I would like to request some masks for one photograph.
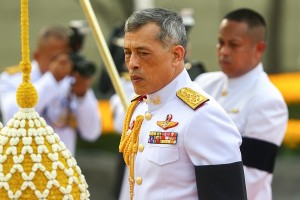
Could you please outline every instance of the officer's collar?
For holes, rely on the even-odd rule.
[[[147,103],[149,111],[151,110],[155,110],[161,107],[166,103],[175,98],[176,98],[176,91],[183,87],[183,86],[187,85],[187,83],[191,82],[191,80],[185,68],[175,79],[160,90],[154,93],[150,94],[147,95]]]
[[[256,81],[259,76],[260,73],[263,72],[263,67],[261,63],[260,62],[257,66],[245,74],[239,77],[235,78],[229,78],[228,81],[228,89],[231,90],[239,89],[242,87],[246,87],[244,86],[250,85]]]

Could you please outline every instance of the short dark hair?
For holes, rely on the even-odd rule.
[[[260,28],[262,28],[263,32],[261,32],[260,37],[261,39],[266,40],[266,22],[262,15],[255,11],[251,9],[247,8],[242,8],[231,11],[222,18],[232,21],[241,22],[247,23],[246,24],[248,25],[249,29]]]
[[[186,50],[187,40],[186,32],[181,15],[176,12],[171,11],[163,8],[150,8],[134,12],[127,20],[124,29],[125,33],[135,31],[141,27],[149,23],[153,23],[159,26],[160,30],[157,36],[157,39],[162,42],[164,46],[175,45],[181,45]]]
[[[261,26],[266,28],[266,23],[263,17],[257,12],[251,9],[247,8],[239,8],[241,9],[234,10],[230,12],[223,17],[223,19],[226,19],[239,22],[243,22],[247,23],[250,28]]]

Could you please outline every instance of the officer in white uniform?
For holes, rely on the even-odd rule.
[[[91,80],[86,80],[77,74],[73,76],[69,76],[72,69],[72,65],[66,53],[68,52],[68,36],[65,29],[61,27],[47,27],[41,31],[37,50],[33,55],[35,60],[31,62],[32,67],[31,76],[31,81],[34,85],[38,93],[38,103],[34,109],[41,115],[60,137],[68,149],[75,155],[75,151],[77,135],[76,129],[78,130],[82,138],[89,141],[94,141],[100,136],[101,132],[100,116],[98,112],[98,102],[93,92],[89,87]],[[21,71],[16,67],[3,72],[0,77],[0,84],[1,110],[3,117],[3,123],[6,124],[8,120],[12,118],[14,113],[18,112],[18,106],[16,102],[16,91],[22,79]]]
[[[120,147],[129,170],[129,187],[128,196],[120,199],[153,200],[195,200],[199,199],[204,200],[220,199],[241,200],[247,199],[246,195],[244,177],[240,151],[241,137],[235,125],[218,103],[201,90],[198,84],[192,82],[184,66],[184,58],[186,43],[186,33],[181,17],[177,13],[160,8],[140,10],[132,14],[126,22],[124,42],[125,61],[136,94],[140,95],[133,100],[126,113]]]
[[[265,49],[265,22],[261,16],[254,11],[247,9],[240,9],[230,12],[224,17],[220,27],[219,40],[217,47],[219,61],[222,71],[206,73],[199,75],[196,80],[204,90],[218,101],[235,123],[244,140],[241,146],[242,157],[244,166],[248,200],[272,200],[272,194],[271,185],[276,153],[282,142],[286,128],[288,116],[287,107],[281,94],[270,81],[262,66],[260,60]]]

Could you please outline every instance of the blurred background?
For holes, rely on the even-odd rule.
[[[290,119],[284,143],[280,150],[274,175],[273,192],[274,200],[300,200],[300,194],[299,188],[300,182],[300,152],[299,148],[300,142],[300,73],[300,27],[298,23],[300,16],[299,10],[300,6],[300,1],[296,0],[283,1],[279,0],[253,0],[249,1],[233,0],[215,0],[211,1],[203,0],[95,0],[90,0],[103,33],[107,41],[110,39],[111,33],[114,28],[121,25],[128,16],[135,10],[147,7],[162,7],[178,11],[188,7],[193,14],[194,22],[188,38],[191,44],[190,60],[202,62],[208,72],[218,70],[215,47],[217,40],[218,29],[220,21],[224,14],[236,8],[247,7],[256,10],[264,16],[268,25],[268,47],[264,59],[264,65],[272,80],[282,93],[289,107]],[[116,174],[118,145],[120,137],[112,128],[112,115],[107,99],[114,93],[113,89],[102,93],[98,85],[106,85],[105,80],[101,80],[101,76],[105,71],[103,63],[92,33],[86,33],[84,46],[81,52],[85,58],[94,62],[98,66],[94,89],[99,99],[99,108],[103,117],[104,132],[100,139],[94,143],[78,142],[76,158],[86,176],[90,189],[92,200],[98,200],[102,199],[113,200],[113,187]],[[29,0],[30,48],[35,49],[37,33],[44,26],[56,24],[69,26],[71,20],[85,20],[85,16],[78,0]],[[20,12],[20,1],[0,1],[0,70],[19,63],[21,59]]]
[[[285,1],[277,0],[253,0],[249,1],[231,0],[216,0],[212,1],[200,0],[195,1],[191,0],[182,1],[178,0],[140,0],[140,2],[148,2],[141,5],[132,0],[90,0],[104,35],[108,39],[112,29],[117,25],[121,23],[137,8],[150,6],[163,7],[178,11],[184,8],[192,8],[195,21],[195,23],[190,33],[189,38],[192,44],[191,48],[192,50],[191,58],[194,60],[201,60],[210,71],[218,69],[215,51],[219,23],[224,14],[235,8],[242,7],[247,7],[255,9],[265,17],[268,25],[268,48],[264,58],[264,64],[267,71],[272,73],[283,72],[296,71],[300,69],[299,63],[300,57],[300,46],[297,41],[300,33],[300,28],[297,24],[300,14],[298,10],[300,6],[300,1],[294,0]],[[30,15],[30,45],[34,46],[37,33],[43,26],[53,24],[59,24],[67,26],[71,20],[76,20],[85,19],[85,17],[78,0],[53,0],[49,1],[41,0],[31,0],[29,9]],[[15,65],[20,59],[20,15],[19,1],[0,2],[0,22],[1,26],[0,49],[1,61],[0,66]],[[91,59],[100,66],[101,60],[95,43],[92,34],[87,35],[83,51],[87,58]]]

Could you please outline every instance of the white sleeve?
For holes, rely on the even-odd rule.
[[[80,134],[82,138],[89,141],[93,141],[99,138],[100,136],[102,131],[101,118],[100,113],[98,107],[98,102],[92,90],[90,88],[86,93],[83,98],[78,99],[78,105],[75,112],[78,127]]]
[[[247,137],[251,137],[259,139],[273,143],[280,146],[284,136],[286,129],[288,118],[288,113],[286,105],[283,100],[275,99],[269,99],[263,102],[261,99],[256,101],[252,106],[251,112],[247,116],[252,116],[247,118],[247,124],[245,125],[244,134]]]
[[[35,88],[36,88],[38,95],[38,102],[36,106],[35,107],[36,111],[40,113],[48,106],[52,104],[53,99],[56,99],[58,95],[60,95],[59,89],[61,82],[57,82],[51,72],[47,72],[40,77],[40,78],[33,83]]]
[[[111,97],[110,102],[110,104],[113,112],[114,128],[117,133],[120,134],[122,133],[122,130],[125,116],[125,112],[123,106],[119,97],[117,94],[115,94]]]
[[[16,101],[16,93],[17,89],[20,84],[22,74],[18,74],[11,76],[5,73],[1,75],[0,85],[1,101],[1,109],[3,117],[3,123],[7,123],[8,120],[12,118],[14,114],[18,111],[19,107]],[[59,84],[56,81],[51,73],[47,72],[36,81],[33,84],[38,94],[38,102],[35,108],[37,112],[41,113],[45,107],[49,105],[56,96],[59,95],[57,88]]]
[[[269,143],[273,144],[279,147],[282,142],[286,128],[288,117],[288,112],[285,103],[282,101],[277,99],[274,99],[263,102],[257,100],[257,105],[252,105],[253,108],[249,114],[250,117],[247,119],[247,123],[245,127],[244,137],[252,138],[258,141],[265,141]],[[244,166],[244,169],[246,182],[248,198],[253,199],[270,199],[271,194],[271,190],[270,186],[272,181],[272,175],[270,172],[262,170],[252,167]],[[275,162],[274,160],[270,159],[263,159],[271,162]],[[251,148],[257,148],[255,145]]]
[[[0,83],[0,101],[3,125],[7,125],[6,124],[10,118],[11,119],[13,116],[18,110],[18,106],[16,100],[16,92],[17,88],[20,83],[21,79],[20,78],[21,74],[18,74],[13,77],[4,72],[1,74]]]
[[[212,102],[208,102],[207,104],[201,107],[196,111],[196,115],[190,120],[186,130],[185,137],[184,141],[187,152],[192,161],[195,166],[206,165],[212,165],[225,164],[237,162],[241,161],[240,147],[242,140],[240,135],[235,125],[220,106],[215,104],[211,105]]]

